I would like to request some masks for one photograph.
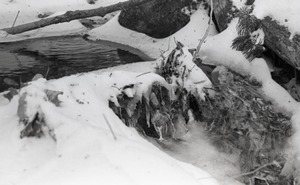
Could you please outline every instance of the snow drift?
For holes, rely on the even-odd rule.
[[[0,170],[1,184],[67,184],[125,184],[168,184],[172,185],[179,184],[219,184],[216,180],[206,172],[189,164],[175,160],[144,139],[135,129],[128,127],[120,120],[108,106],[109,101],[118,106],[117,96],[123,93],[130,97],[136,95],[141,96],[146,93],[150,85],[155,82],[168,86],[165,80],[160,76],[153,73],[117,71],[107,71],[102,71],[80,74],[49,81],[41,78],[31,82],[9,101],[1,95],[0,111],[1,115],[0,128],[0,156],[3,161]],[[149,65],[153,68],[146,68],[152,72],[155,65]],[[202,88],[198,88],[200,95]],[[34,121],[35,125],[29,125]],[[207,80],[204,74],[203,79]]]

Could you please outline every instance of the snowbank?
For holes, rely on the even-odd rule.
[[[291,33],[290,38],[292,39],[295,34],[300,34],[300,23],[299,14],[300,6],[299,1],[295,0],[280,1],[264,0],[255,0],[253,6],[254,8],[252,14],[256,16],[259,19],[263,19],[268,16],[277,21],[278,24],[287,27]],[[246,0],[232,0],[235,6],[239,9],[240,9],[245,6]]]
[[[197,11],[192,14],[190,21],[187,25],[172,35],[166,38],[160,39],[156,39],[148,36],[142,33],[135,32],[124,27],[119,24],[118,19],[119,15],[117,15],[103,26],[94,29],[88,32],[88,39],[93,40],[102,40],[114,42],[129,46],[137,49],[154,59],[158,58],[164,51],[170,50],[176,46],[175,40],[181,42],[185,46],[189,48],[196,48],[200,40],[204,35],[208,25],[209,18],[205,9],[200,5]],[[215,27],[211,25],[210,35],[214,35],[217,33]]]
[[[228,28],[219,34],[214,36],[208,37],[206,41],[202,46],[200,53],[200,55],[204,63],[215,65],[222,65],[231,69],[241,74],[249,76],[261,82],[262,86],[260,90],[265,96],[269,100],[273,103],[278,110],[290,116],[292,121],[295,132],[290,140],[291,147],[288,152],[292,153],[290,157],[293,162],[288,168],[290,168],[296,171],[293,177],[299,178],[300,174],[299,175],[300,160],[299,162],[300,148],[299,142],[300,134],[299,126],[300,124],[300,103],[294,100],[291,96],[286,90],[272,79],[269,68],[266,62],[263,58],[255,58],[251,63],[244,57],[242,53],[231,48],[232,41],[237,35],[236,27],[237,19],[235,19],[229,24]],[[298,168],[295,170],[294,167]],[[289,176],[292,172],[288,174]]]
[[[208,37],[202,47],[200,51],[200,55],[203,62],[212,65],[222,65],[227,67],[239,73],[251,76],[257,80],[262,83],[262,93],[266,95],[267,99],[270,99],[281,111],[286,112],[290,114],[294,114],[299,108],[299,103],[295,101],[285,89],[278,84],[272,79],[270,74],[270,70],[267,65],[265,60],[263,58],[255,59],[251,62],[248,61],[241,52],[231,48],[232,40],[237,37],[236,25],[238,21],[235,19],[227,26],[229,27],[218,35]]]
[[[114,185],[121,184],[140,184],[144,185],[163,184],[176,185],[191,184],[219,184],[216,180],[204,171],[191,165],[175,160],[144,139],[132,128],[126,127],[122,121],[118,118],[108,106],[108,100],[114,101],[124,85],[135,84],[136,89],[130,93],[143,92],[148,84],[157,81],[164,83],[163,78],[153,73],[144,74],[141,79],[136,77],[146,71],[144,66],[148,66],[147,71],[153,71],[156,63],[144,63],[135,65],[126,65],[121,68],[138,71],[140,67],[144,68],[138,72],[131,72],[111,70],[100,71],[66,77],[56,80],[47,81],[43,79],[39,79],[22,88],[19,96],[14,97],[11,102],[5,101],[1,95],[0,108],[1,119],[0,124],[0,157],[1,161],[0,172],[0,184],[26,184],[30,185],[39,184],[48,185],[61,184],[110,184]],[[26,100],[24,119],[32,120],[36,112],[42,114],[48,127],[48,131],[52,130],[53,135],[48,134],[40,138],[19,138],[20,132],[24,127],[17,120],[18,98],[24,95]],[[45,93],[46,89],[55,92],[60,92],[64,94],[58,94],[59,106],[51,103]],[[117,139],[115,140],[103,116],[105,115]]]
[[[257,18],[262,19],[267,16],[268,16],[279,22],[279,24],[284,26],[288,28],[291,33],[290,39],[291,38],[292,39],[295,34],[300,34],[300,15],[299,17],[300,4],[298,0],[276,1],[277,2],[270,0],[255,0],[254,5],[254,9],[252,13],[252,14],[256,16]]]

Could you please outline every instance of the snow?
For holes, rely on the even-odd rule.
[[[246,4],[247,0],[232,0],[233,4],[236,8],[240,9],[245,6],[245,2]]]
[[[208,36],[206,40],[202,45],[200,52],[200,56],[204,63],[215,65],[223,65],[237,72],[242,73],[248,69],[250,68],[250,64],[248,60],[246,59],[242,53],[231,48],[232,40],[238,36],[236,29],[237,19],[234,19],[229,25],[227,29],[220,33],[214,36],[209,37]]]
[[[207,12],[201,5],[196,12],[193,13],[188,24],[178,31],[172,35],[166,38],[160,39],[156,39],[146,35],[142,33],[134,32],[121,26],[118,21],[119,15],[117,15],[103,26],[94,29],[88,32],[89,38],[91,40],[100,40],[109,41],[126,45],[139,50],[153,59],[157,59],[164,52],[170,50],[176,46],[175,40],[180,42],[184,45],[189,48],[196,48],[199,42],[202,38],[206,31],[209,19]],[[213,24],[210,28],[209,35],[214,35],[217,33]]]
[[[203,100],[205,100],[205,93],[203,92],[203,88],[212,88],[212,84],[210,80],[206,75],[193,61],[193,57],[190,52],[189,52],[187,47],[184,47],[171,54],[171,52],[166,52],[163,57],[159,58],[158,60],[162,65],[167,66],[169,61],[168,60],[169,55],[172,55],[172,58],[176,58],[177,60],[176,61],[171,63],[170,66],[174,69],[178,71],[178,76],[174,75],[171,78],[172,83],[171,84],[173,93],[174,95],[177,87],[178,89],[178,84],[180,84],[180,86],[185,88],[188,92],[190,92],[196,96],[194,97],[199,97]],[[213,96],[213,91],[209,91],[210,95]]]
[[[105,184],[168,184],[172,185],[181,184],[218,184],[215,178],[224,184],[222,176],[240,172],[229,164],[221,166],[228,156],[222,157],[212,165],[214,160],[208,156],[218,156],[214,149],[204,141],[197,140],[184,150],[185,146],[176,148],[181,151],[190,151],[186,153],[171,153],[177,160],[169,156],[139,135],[134,129],[126,127],[107,105],[109,100],[118,105],[116,97],[121,91],[121,87],[127,84],[134,84],[134,89],[124,92],[129,96],[146,93],[145,87],[154,80],[166,85],[162,78],[152,73],[157,65],[155,61],[128,65],[89,73],[79,74],[50,81],[39,79],[22,89],[19,96],[15,96],[10,103],[0,93],[0,157],[1,161],[0,172],[0,184],[26,184],[30,185],[39,184]],[[251,63],[244,57],[242,53],[231,48],[232,40],[237,36],[236,27],[237,19],[234,19],[223,32],[216,34],[215,28],[211,27],[210,35],[203,44],[200,53],[202,62],[213,65],[223,65],[241,74],[248,75],[262,83],[261,92],[280,110],[292,116],[292,121],[297,131],[294,135],[292,142],[295,149],[300,152],[299,142],[300,108],[298,103],[279,85],[271,78],[270,71],[264,59],[254,59]],[[201,7],[191,15],[191,21],[183,28],[168,38],[160,39],[154,39],[144,34],[135,32],[122,27],[118,22],[118,15],[102,26],[89,31],[89,39],[111,41],[132,47],[155,59],[161,56],[163,52],[171,50],[175,45],[174,40],[179,41],[189,48],[195,48],[206,31],[208,20],[207,11]],[[19,9],[20,13],[16,25],[38,20],[36,15],[50,12],[52,16],[61,14],[68,10],[88,9],[120,2],[116,0],[98,0],[95,5],[90,5],[84,0],[58,0],[40,3],[36,0],[0,0],[0,29],[10,27]],[[266,16],[270,16],[281,24],[288,27],[291,32],[291,37],[300,32],[298,15],[299,5],[296,0],[280,1],[276,2],[269,0],[255,0],[253,14],[261,19]],[[18,99],[26,94],[26,110],[23,119],[33,120],[36,112],[42,113],[50,129],[54,131],[55,142],[50,134],[40,138],[26,138],[20,139],[20,132],[23,128],[18,119]],[[4,42],[48,36],[83,33],[87,31],[77,20],[69,23],[63,23],[24,33],[17,36],[8,35],[0,30],[0,42]],[[58,107],[51,103],[45,93],[45,89],[64,92],[58,96],[62,106]],[[107,116],[109,124],[116,135],[115,140],[103,116]],[[246,2],[239,0],[234,0],[235,5],[239,8]],[[193,145],[197,146],[199,142],[204,146],[195,153]],[[207,78],[196,76],[192,77],[193,81],[202,79],[207,81]],[[194,161],[192,165],[178,160],[189,162]],[[203,154],[203,149],[207,149],[207,153]],[[188,68],[193,68],[192,63]],[[259,34],[261,40],[262,34]]]
[[[239,156],[234,154],[228,154],[220,153],[215,147],[211,145],[210,141],[210,137],[206,133],[202,126],[198,126],[202,124],[195,121],[190,121],[187,125],[188,129],[188,133],[183,136],[182,140],[186,141],[181,143],[164,142],[164,147],[157,146],[161,148],[161,149],[177,159],[183,161],[187,162],[196,166],[203,169],[211,174],[223,185],[240,185],[244,183],[239,182],[232,178],[238,174],[241,174],[240,168],[235,165],[239,163]]]
[[[11,102],[2,102],[0,109],[1,118],[0,125],[0,144],[1,148],[0,153],[1,160],[0,175],[0,184],[50,184],[97,184],[101,183],[108,184],[144,184],[168,184],[173,185],[180,184],[218,184],[218,182],[206,172],[189,164],[175,160],[144,139],[132,128],[126,127],[122,121],[118,118],[108,106],[108,100],[120,93],[117,89],[129,84],[136,84],[136,89],[132,93],[143,93],[148,84],[154,81],[166,83],[161,77],[153,73],[142,74],[142,78],[136,77],[145,71],[133,72],[119,71],[114,68],[100,71],[66,77],[56,80],[47,81],[42,78],[32,82],[27,86],[21,89],[19,96],[15,96]],[[26,108],[25,114],[29,120],[35,112],[43,113],[48,126],[55,134],[55,142],[49,134],[41,138],[19,138],[20,131],[23,126],[19,124],[17,116],[18,98],[25,94]],[[61,106],[57,107],[46,98],[45,89],[64,92],[58,96]],[[118,140],[114,139],[102,115],[105,114]],[[150,62],[148,71],[154,70],[154,66]]]
[[[291,33],[290,38],[291,39],[293,38],[295,34],[300,34],[300,17],[299,12],[300,8],[300,4],[298,0],[275,1],[273,0],[255,0],[253,6],[254,8],[252,14],[256,16],[259,19],[263,19],[268,16],[272,18],[274,20],[278,22],[278,24],[287,27]],[[246,1],[244,0],[232,0],[233,4],[239,9],[240,9],[245,6]]]
[[[290,39],[291,37],[292,39],[295,34],[300,34],[300,17],[299,12],[300,8],[300,4],[298,0],[277,1],[271,0],[255,0],[254,5],[253,16],[254,14],[257,18],[262,19],[267,16],[269,16],[278,22],[279,22],[279,24],[284,26],[288,28],[291,33]]]
[[[263,94],[265,94],[267,99],[271,100],[276,106],[280,110],[286,113],[292,114],[298,110],[299,103],[295,101],[285,89],[278,84],[272,79],[270,74],[270,70],[265,60],[261,58],[259,59],[255,59],[251,62],[248,61],[241,52],[231,48],[232,40],[238,35],[236,29],[237,19],[235,19],[229,24],[227,29],[217,35],[213,36],[207,38],[200,51],[200,56],[204,63],[212,65],[222,65],[231,69],[241,74],[247,75],[251,76],[263,84],[261,89]]]
[[[70,21],[72,22],[63,23],[52,25],[32,31],[28,31],[17,35],[7,35],[6,31],[1,31],[1,29],[6,28],[10,28],[13,24],[18,12],[20,12],[16,20],[15,26],[40,20],[38,17],[39,14],[49,14],[51,17],[64,14],[67,11],[82,10],[98,8],[101,6],[108,6],[116,3],[126,1],[124,0],[99,0],[95,1],[95,4],[88,4],[86,0],[56,0],[46,1],[42,3],[38,0],[0,0],[0,42],[7,42],[16,41],[35,38],[55,36],[68,35],[81,34],[86,32],[87,28],[82,25],[78,20]],[[101,19],[105,19],[100,17],[95,17],[94,20]],[[109,15],[105,17],[109,19]]]
[[[266,96],[264,97],[271,101],[277,110],[287,115],[291,116],[291,120],[293,124],[293,128],[295,128],[295,132],[287,145],[291,146],[288,151],[291,158],[296,161],[295,165],[299,168],[300,164],[299,158],[300,154],[300,147],[299,143],[300,133],[299,127],[300,123],[300,107],[299,102],[293,99],[289,93],[281,86],[272,79],[268,65],[266,61],[262,58],[256,58],[250,62],[242,55],[242,53],[231,48],[232,41],[237,35],[236,27],[237,19],[234,19],[228,26],[228,28],[219,34],[214,36],[208,37],[202,47],[200,51],[200,55],[204,63],[215,65],[221,65],[229,68],[234,71],[238,72],[238,73],[255,79],[263,85],[260,89],[261,93]],[[294,159],[294,155],[299,156]]]

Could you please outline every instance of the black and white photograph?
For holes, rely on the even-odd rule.
[[[300,185],[300,0],[67,0],[0,0],[0,185]]]

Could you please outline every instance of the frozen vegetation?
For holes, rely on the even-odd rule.
[[[16,92],[12,99],[7,99],[4,95],[9,92],[0,93],[0,184],[6,185],[13,184],[44,185],[91,184],[121,184],[153,185],[160,184],[168,185],[197,184],[242,184],[234,179],[242,173],[238,167],[234,165],[238,160],[237,156],[221,153],[209,142],[205,133],[191,117],[184,132],[176,135],[188,144],[167,143],[165,148],[154,139],[146,137],[133,128],[125,125],[109,106],[109,102],[119,107],[118,96],[122,94],[140,99],[150,96],[149,92],[153,84],[157,83],[174,93],[176,84],[168,84],[166,80],[156,73],[157,67],[160,66],[179,42],[185,46],[181,58],[180,75],[184,77],[183,66],[191,70],[188,77],[182,81],[175,81],[197,97],[204,100],[206,95],[202,89],[211,88],[211,82],[199,67],[194,68],[192,57],[187,50],[191,48],[196,48],[205,33],[209,18],[206,10],[201,6],[193,13],[190,22],[180,30],[167,38],[157,39],[148,36],[122,27],[118,22],[118,13],[105,24],[89,31],[78,21],[54,25],[16,35],[7,35],[5,31],[0,31],[0,42],[7,42],[41,37],[74,34],[89,34],[88,39],[109,41],[132,47],[142,52],[155,61],[131,64],[103,70],[69,76],[54,80],[47,80],[43,77],[37,78]],[[300,111],[298,102],[293,99],[288,92],[271,78],[269,66],[263,58],[256,58],[250,63],[242,53],[231,48],[232,40],[237,36],[236,25],[238,20],[234,19],[225,31],[218,34],[214,26],[211,26],[209,35],[201,48],[199,56],[205,64],[227,67],[231,70],[240,74],[246,75],[262,84],[259,90],[266,98],[272,102],[276,110],[291,117],[293,127],[297,130],[289,141],[287,153],[293,158],[291,163],[300,164],[292,155],[298,156],[300,151],[299,138]],[[86,9],[113,4],[120,0],[98,0],[93,4],[89,4],[84,0],[58,0],[40,3],[36,0],[0,0],[0,29],[10,27],[16,16],[17,12],[21,10],[16,24],[27,23],[38,19],[38,15],[48,14],[52,16],[62,14],[68,10]],[[299,19],[295,19],[300,4],[294,0],[270,5],[271,1],[256,0],[253,14],[259,17],[271,16],[290,29],[292,34],[299,33]],[[40,123],[41,129],[34,134],[27,124],[34,121]],[[280,10],[273,9],[274,6],[285,10],[283,14],[279,14]],[[243,2],[235,0],[236,7],[240,7]],[[41,136],[39,137],[26,137],[32,134]]]

